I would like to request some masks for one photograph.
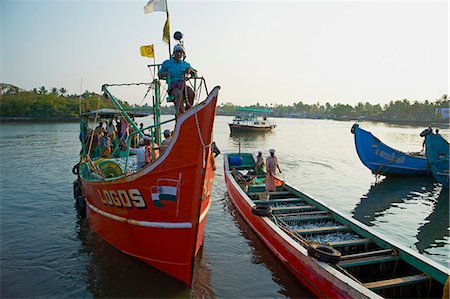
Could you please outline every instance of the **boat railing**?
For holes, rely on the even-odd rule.
[[[163,64],[149,64],[148,66],[152,74],[153,78],[153,82],[157,83],[159,87],[161,87],[164,91],[161,102],[165,101],[169,103],[174,101],[174,97],[169,95],[168,94],[169,89],[171,82],[170,76],[164,79],[158,80],[157,75],[162,65]],[[200,101],[201,94],[204,87],[207,97],[209,95],[209,91],[207,87],[206,81],[204,77],[195,75],[191,75],[184,78],[184,79],[189,86],[193,89],[195,97],[194,101],[194,105]],[[163,86],[161,83],[161,81],[166,83]]]
[[[154,128],[170,122],[175,121],[175,118],[165,121],[163,121],[157,124],[152,125],[145,127],[140,130],[130,133],[130,135],[127,141],[126,160],[124,173],[127,174],[128,172],[128,159],[130,155],[130,150],[132,137],[138,134],[143,134],[143,131],[148,130],[150,131],[150,136],[151,148],[151,155],[152,153],[151,161],[155,161],[157,157],[156,156],[156,151],[159,151],[159,148],[160,144],[155,143]]]

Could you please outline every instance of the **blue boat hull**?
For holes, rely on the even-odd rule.
[[[436,180],[440,183],[446,188],[449,188],[449,173],[450,169],[449,160],[449,143],[440,135],[426,130],[422,133],[427,132],[425,136],[426,148],[428,164],[430,167],[431,172]]]
[[[352,132],[354,135],[356,150],[361,161],[361,162],[375,174],[379,174],[387,176],[394,175],[414,175],[425,176],[429,175],[427,164],[427,160],[425,156],[415,156],[407,154],[392,148],[382,142],[371,133],[360,128],[356,123],[352,128]]]

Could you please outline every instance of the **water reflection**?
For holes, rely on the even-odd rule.
[[[195,265],[192,289],[188,288],[181,282],[137,259],[121,252],[103,240],[91,229],[86,221],[81,221],[78,235],[82,244],[83,251],[90,256],[84,274],[87,288],[93,297],[138,298],[215,298],[215,294],[211,287],[210,276],[211,278],[211,271],[207,262],[207,256],[203,254],[201,249],[195,260]]]
[[[417,236],[418,242],[414,243],[420,253],[423,253],[427,248],[444,247],[446,243],[443,238],[449,238],[449,233],[448,229],[449,225],[449,190],[444,188],[440,190],[439,196],[436,200],[433,210],[429,216],[425,219],[423,225],[419,229]]]
[[[290,273],[284,264],[280,261],[277,258],[256,234],[245,221],[236,209],[228,195],[229,194],[225,194],[224,203],[229,212],[232,216],[234,221],[239,228],[244,238],[249,241],[248,243],[252,251],[252,263],[257,264],[263,264],[265,268],[269,269],[272,273],[272,280],[281,287],[278,293],[289,298],[317,298],[306,286],[302,285],[294,275]]]
[[[401,203],[416,194],[422,192],[425,190],[432,192],[434,185],[434,179],[431,177],[411,177],[407,178],[399,177],[386,177],[384,180],[371,186],[368,192],[362,196],[360,201],[352,212],[354,218],[363,223],[370,226],[378,216],[383,215],[385,211],[389,209],[394,204]]]
[[[377,219],[383,217],[391,207],[397,206],[402,203],[408,203],[408,201],[413,199],[427,202],[426,204],[432,207],[432,211],[420,226],[416,237],[418,241],[414,244],[420,253],[431,247],[443,247],[447,244],[444,238],[449,236],[448,228],[449,226],[449,194],[448,190],[438,186],[432,177],[387,177],[382,182],[372,185],[368,192],[362,196],[360,201],[352,212],[354,218],[363,223],[369,226],[374,225]]]

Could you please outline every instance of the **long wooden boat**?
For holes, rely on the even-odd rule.
[[[255,157],[248,153],[234,153],[224,155],[224,167],[226,187],[231,200],[240,214],[267,246],[304,285],[311,289],[320,298],[442,298],[444,285],[448,278],[450,270],[383,236],[361,223],[339,212],[323,202],[314,199],[286,184],[282,184],[273,192],[265,192],[264,177],[252,176]]]
[[[229,123],[231,134],[237,133],[256,132],[267,132],[272,130],[277,126],[271,122],[266,114],[273,112],[268,109],[239,108],[237,108],[236,111],[240,112],[240,115],[235,116],[232,121],[232,123]]]
[[[449,187],[450,166],[449,161],[449,144],[440,134],[433,132],[431,128],[428,128],[420,134],[425,137],[427,161],[434,178],[446,188],[448,189]]]
[[[72,171],[79,176],[74,183],[74,195],[80,216],[86,216],[91,227],[100,237],[121,251],[137,258],[191,286],[195,257],[203,243],[205,226],[211,202],[211,191],[215,170],[214,156],[212,152],[212,135],[219,89],[219,86],[208,92],[204,78],[195,76],[187,79],[195,87],[197,96],[201,94],[201,87],[205,88],[207,96],[204,101],[196,100],[196,104],[177,118],[161,121],[160,117],[161,89],[165,87],[164,83],[155,77],[151,83],[121,84],[102,85],[103,99],[114,104],[114,111],[103,109],[82,114],[80,139],[82,146],[80,161]],[[134,119],[139,113],[131,114],[122,107],[119,100],[111,92],[112,88],[123,86],[129,87],[134,85],[147,85],[147,94],[152,95],[153,124],[146,127],[139,127]],[[102,119],[114,119],[117,114],[121,118],[120,123],[127,126],[131,133],[121,140],[110,153],[102,150],[100,156],[94,141],[97,129],[101,135],[107,136],[99,126],[94,130],[88,131],[88,122],[93,116],[95,125]],[[171,123],[175,123],[171,141],[163,152],[159,149],[162,125],[166,127]],[[131,145],[134,139],[145,139],[148,145],[144,148]],[[155,75],[161,66],[161,64],[149,65]],[[146,163],[139,164],[139,152],[144,156],[145,149]]]
[[[354,135],[354,138],[356,150],[361,162],[375,174],[379,174],[387,176],[392,175],[420,175],[424,176],[429,175],[426,156],[418,153],[405,153],[395,149],[383,143],[371,133],[360,128],[358,124],[353,124],[351,131]]]

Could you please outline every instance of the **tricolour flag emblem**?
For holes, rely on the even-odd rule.
[[[151,196],[153,203],[155,207],[164,207],[164,204],[160,201],[168,201],[177,202],[178,198],[177,197],[179,188],[181,181],[181,173],[179,179],[174,179],[162,178],[157,180],[157,185],[151,187]]]

